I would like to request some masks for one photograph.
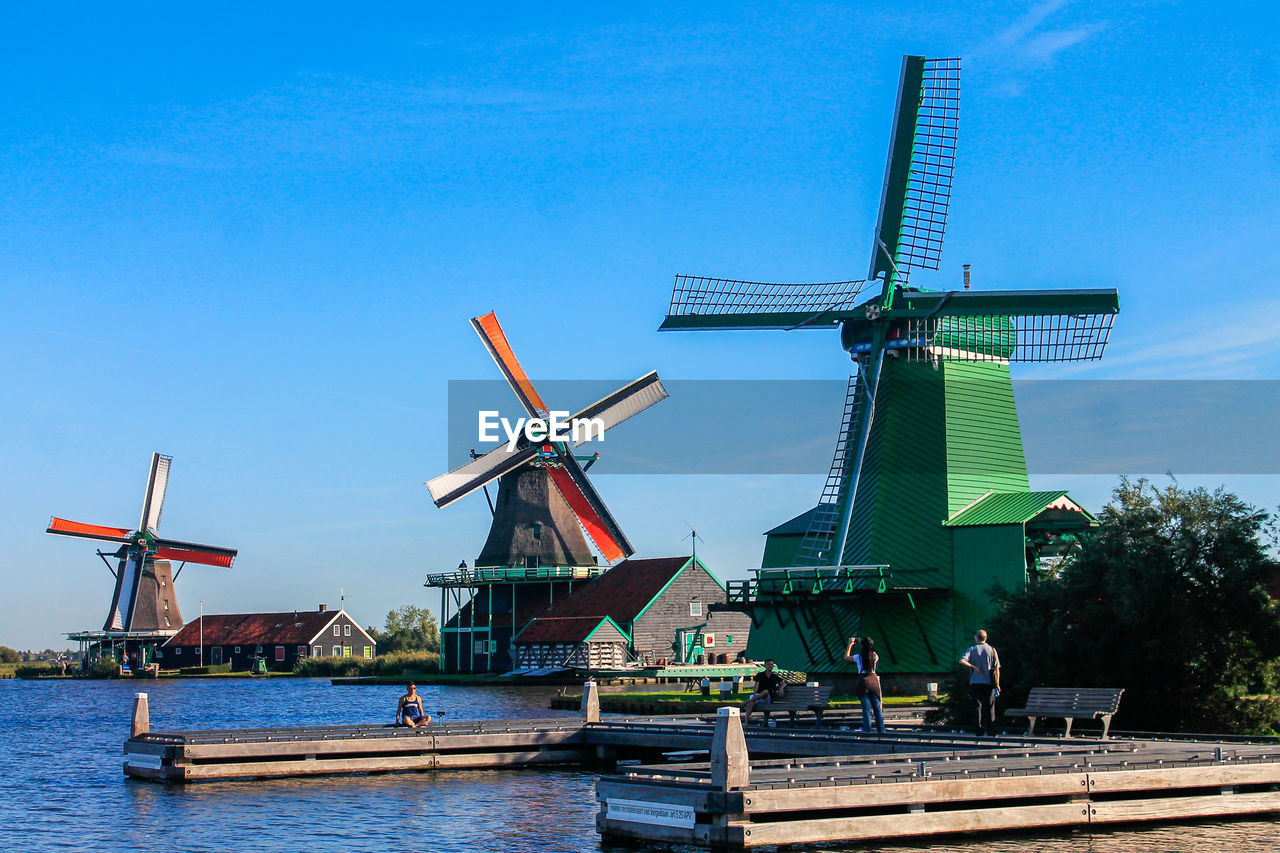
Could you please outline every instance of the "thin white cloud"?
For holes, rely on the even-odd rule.
[[[996,77],[1003,71],[1004,78],[994,82],[994,91],[1004,96],[1015,97],[1024,93],[1027,87],[1022,77],[1027,70],[1049,68],[1064,51],[1083,43],[1104,29],[1105,22],[1075,23],[1068,27],[1046,28],[1045,23],[1068,7],[1068,0],[1046,0],[1033,5],[1013,22],[985,42],[966,52],[967,57],[976,62],[989,66],[989,76]]]

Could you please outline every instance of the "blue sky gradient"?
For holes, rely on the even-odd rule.
[[[183,613],[304,608],[348,592],[348,610],[368,624],[402,603],[438,604],[421,586],[424,573],[475,557],[488,526],[482,496],[436,511],[421,483],[445,469],[448,380],[497,377],[466,319],[494,309],[534,378],[628,380],[654,368],[670,379],[842,379],[850,369],[834,333],[657,334],[675,272],[784,282],[865,277],[902,54],[964,57],[958,172],[942,270],[915,283],[951,289],[970,262],[976,288],[1119,287],[1123,310],[1102,363],[1020,369],[1019,378],[1278,378],[1280,26],[1260,4],[1048,3],[893,4],[718,3],[623,6],[494,4],[471,11],[404,4],[358,13],[342,4],[10,8],[0,38],[6,108],[0,112],[0,472],[4,549],[0,643],[22,647],[63,646],[62,632],[101,625],[112,585],[90,544],[43,535],[50,514],[123,527],[135,525],[151,451],[175,456],[162,533],[241,549],[234,570],[190,566],[181,579]],[[608,476],[607,449],[595,482],[643,556],[685,551],[686,520],[706,536],[698,551],[722,577],[741,577],[760,557],[762,531],[813,504],[820,476]],[[1184,478],[1184,482],[1228,485],[1264,508],[1280,503],[1275,476]],[[1065,487],[1096,511],[1117,478],[1036,477],[1036,488]]]

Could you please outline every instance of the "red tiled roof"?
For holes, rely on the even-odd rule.
[[[597,621],[606,615],[622,626],[634,620],[689,561],[689,557],[663,558],[625,560],[573,592],[569,597],[556,602],[547,615],[551,617],[595,617]]]
[[[522,643],[581,642],[597,628],[607,617],[587,616],[577,616],[575,617],[545,617],[537,618],[518,634],[516,642]]]
[[[195,646],[200,644],[202,631],[204,645],[307,644],[336,617],[343,611],[320,611],[308,610],[295,612],[205,615],[187,622],[180,631],[166,642],[167,646]]]

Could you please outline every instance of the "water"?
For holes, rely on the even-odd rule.
[[[120,770],[134,691],[148,691],[153,730],[391,722],[401,687],[335,688],[325,679],[208,679],[141,682],[95,681],[0,681],[0,850],[295,851],[310,853],[361,851],[603,851],[621,853],[621,849],[601,844],[595,829],[594,774],[571,770],[471,771],[218,783],[183,786],[127,781]],[[1094,834],[1072,833],[977,837],[806,850],[842,849],[903,853],[927,849],[932,853],[1147,853],[1247,853],[1280,850],[1280,823],[1253,820],[1159,827]],[[427,710],[453,720],[575,716],[547,709],[552,689],[428,687],[420,689]]]

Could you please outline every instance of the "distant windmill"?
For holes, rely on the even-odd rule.
[[[427,483],[435,504],[442,508],[499,478],[499,488],[490,535],[475,566],[508,566],[534,557],[543,565],[582,565],[593,562],[582,536],[583,529],[610,563],[635,552],[593,486],[569,443],[545,441],[532,442],[522,438],[512,451],[505,444]],[[470,321],[530,418],[547,418],[550,412],[516,358],[493,312]],[[651,372],[574,414],[570,420],[600,419],[606,431],[668,396],[656,372]]]
[[[171,571],[170,559],[229,568],[238,552],[234,549],[159,538],[157,534],[164,502],[172,457],[153,452],[140,520],[137,530],[86,524],[53,516],[46,533],[122,544],[114,554],[119,564],[113,571],[116,583],[104,631],[162,631],[179,629],[183,623],[173,586],[178,576]],[[99,550],[98,555],[105,560],[107,555]]]
[[[790,567],[890,565],[910,607],[913,623],[926,638],[918,669],[945,665],[951,654],[934,647],[954,640],[934,630],[954,620],[940,603],[956,592],[955,625],[980,616],[984,594],[961,586],[990,584],[983,568],[962,579],[954,561],[953,533],[942,522],[986,496],[1029,492],[1028,477],[1009,371],[1010,362],[1088,361],[1102,356],[1119,305],[1116,290],[968,290],[948,291],[925,290],[908,281],[913,270],[937,270],[949,210],[959,113],[959,59],[904,58],[868,279],[818,284],[771,284],[678,275],[662,330],[713,329],[840,330],[841,344],[858,366],[848,383],[840,433],[827,479]],[[825,644],[832,664],[843,632],[857,630],[858,603],[828,626],[824,644],[803,636],[811,659],[820,659],[815,646]],[[840,577],[841,594],[861,594],[856,572]],[[915,611],[923,596],[937,612],[923,620]],[[1013,549],[1011,576],[1018,576],[1021,549]],[[863,289],[879,280],[875,295],[859,302]],[[815,595],[828,591],[827,580],[811,586]],[[789,578],[778,589],[798,588]]]

